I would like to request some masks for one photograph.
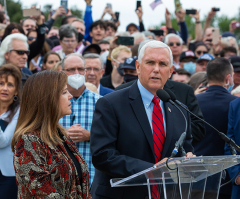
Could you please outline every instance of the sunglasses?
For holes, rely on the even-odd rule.
[[[206,51],[197,51],[195,52],[199,55],[209,53]]]
[[[30,36],[29,35],[28,40],[31,41],[37,38],[35,37]]]
[[[170,41],[169,46],[174,46],[175,43],[178,47],[179,46],[181,45],[180,42],[175,42],[177,43],[171,42]]]
[[[20,50],[16,50],[12,49],[14,50],[9,50],[11,51],[9,52],[14,51],[19,55],[23,55],[26,54],[28,57],[30,53],[30,51]]]

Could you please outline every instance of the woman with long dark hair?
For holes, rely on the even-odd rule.
[[[91,198],[89,190],[89,176],[87,164],[68,135],[65,129],[58,122],[61,117],[71,114],[71,104],[70,100],[72,96],[67,89],[67,76],[64,72],[50,71],[45,70],[30,76],[24,85],[21,103],[21,108],[15,133],[12,140],[12,149],[14,152],[14,165],[16,173],[16,177],[18,188],[18,198],[46,198],[87,199]]]

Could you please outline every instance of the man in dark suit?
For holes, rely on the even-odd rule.
[[[176,96],[177,100],[186,105],[190,111],[199,117],[203,119],[203,116],[201,111],[199,107],[197,99],[195,95],[192,87],[183,83],[176,82],[169,79],[168,79],[164,87],[170,89]],[[203,139],[205,135],[205,131],[204,124],[202,121],[195,117],[191,115],[191,128],[193,139],[192,144],[199,142]],[[132,85],[135,81],[131,81],[131,82],[126,83],[119,86],[115,89],[115,91],[120,90],[124,88],[126,88]]]
[[[95,108],[91,130],[91,137],[90,141],[92,158],[96,171],[93,183],[91,189],[93,199],[108,199],[106,198],[121,199],[145,199],[148,195],[147,186],[142,186],[118,188],[111,188],[110,183],[110,179],[115,178],[124,178],[132,175],[151,167],[157,163],[166,161],[165,158],[170,156],[176,142],[185,129],[185,122],[180,112],[173,106],[169,103],[162,102],[156,95],[156,91],[163,88],[167,80],[171,75],[174,69],[173,60],[171,51],[167,45],[159,41],[150,41],[141,47],[138,59],[136,62],[136,68],[139,80],[129,87],[105,96],[98,101]],[[191,144],[192,140],[189,114],[183,108],[182,110],[188,121],[187,136],[184,144],[184,148],[187,153],[187,157],[193,157],[192,153],[193,149]],[[159,144],[156,144],[159,139]]]
[[[205,93],[203,93],[196,95],[197,99],[198,99],[200,108],[203,114],[205,120],[221,132],[227,134],[228,118],[229,103],[237,97],[232,95],[228,92],[233,88],[233,68],[231,64],[228,59],[222,58],[217,58],[210,61],[207,65],[207,77],[209,85]],[[224,155],[224,147],[225,143],[215,130],[206,125],[205,127],[206,131],[206,135],[204,139],[199,143],[193,144],[196,155],[211,156],[219,156]],[[231,184],[227,186],[222,187],[220,191],[219,198],[230,199],[231,193]],[[215,181],[216,185],[215,177],[208,179],[208,181]],[[213,186],[207,186],[207,190],[211,188]]]
[[[95,53],[87,53],[89,54],[85,54],[84,57],[86,68],[85,81],[93,84],[96,86],[99,93],[99,94],[103,96],[109,93],[113,92],[113,90],[103,86],[100,84],[100,80],[102,77],[102,76],[104,73],[103,63],[101,59],[100,55],[99,55]]]
[[[237,98],[231,102],[229,107],[228,122],[228,127],[227,136],[235,141],[238,146],[240,146],[240,98]],[[237,175],[240,169],[240,164],[237,165],[232,167],[228,169],[227,170],[228,173],[231,179],[235,176],[237,177],[232,181],[232,190],[231,199],[238,199],[240,195],[240,175],[236,176]],[[229,145],[225,144],[225,154],[227,155],[231,155]],[[240,155],[239,151],[238,153],[237,151],[237,155]]]

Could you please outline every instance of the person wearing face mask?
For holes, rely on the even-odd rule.
[[[130,82],[131,81],[136,80],[138,79],[138,75],[136,69],[135,63],[137,59],[136,55],[135,57],[131,57],[126,59],[123,64],[122,62],[119,67],[119,68],[124,71],[124,83]]]
[[[113,68],[111,74],[104,77],[100,80],[101,85],[102,85],[111,89],[115,89],[117,86],[121,85],[124,81],[124,72],[119,66],[120,63],[124,63],[124,61],[128,58],[132,56],[132,52],[131,51],[128,47],[124,46],[119,46],[114,49],[111,54],[111,60]]]
[[[90,188],[92,183],[95,171],[92,161],[90,150],[90,130],[92,122],[92,118],[96,102],[101,96],[89,90],[88,90],[84,84],[85,83],[86,67],[85,61],[82,56],[76,53],[67,55],[62,62],[62,69],[68,76],[68,81],[67,88],[69,92],[73,97],[70,101],[71,101],[71,115],[67,115],[60,119],[59,123],[66,129],[68,134],[75,144],[85,160],[88,165],[89,171],[89,186]]]
[[[196,95],[199,103],[200,108],[203,114],[204,119],[213,126],[221,132],[227,134],[228,124],[228,117],[229,105],[231,101],[237,98],[237,97],[230,94],[230,90],[232,89],[234,84],[233,79],[234,72],[232,64],[227,59],[223,58],[216,58],[208,62],[207,67],[207,71],[208,87],[205,93],[203,93]],[[209,127],[210,126],[205,125],[206,133],[205,138],[201,142],[193,144],[195,153],[198,157],[200,155],[207,156],[219,156],[224,155],[224,149],[225,143],[220,137],[216,131]],[[231,197],[231,183],[220,188],[219,198],[230,199]],[[207,180],[206,191],[210,194],[211,187],[217,183],[213,177]],[[222,184],[230,180],[228,176],[220,183]],[[210,196],[206,198],[215,198]]]
[[[207,66],[208,62],[214,59],[214,57],[210,54],[207,53],[202,55],[197,59],[196,64],[196,73],[199,72],[206,71]]]
[[[182,68],[186,70],[192,74],[195,73],[196,69],[196,61],[197,57],[195,56],[194,52],[189,50],[190,51],[183,52],[181,53],[180,58],[180,64],[179,62],[180,68]]]

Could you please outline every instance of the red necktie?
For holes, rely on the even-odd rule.
[[[159,97],[158,99],[155,95],[152,101],[154,104],[152,116],[152,121],[153,139],[154,147],[155,159],[155,163],[159,162],[160,161],[163,148],[165,140],[165,133],[164,126],[163,115],[162,110],[159,104]],[[152,192],[152,198],[154,199],[158,199],[160,198],[158,189],[158,185],[153,185]]]

